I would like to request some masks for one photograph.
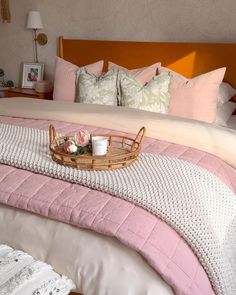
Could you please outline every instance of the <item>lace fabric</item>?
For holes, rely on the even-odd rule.
[[[42,295],[46,294],[51,295],[60,295],[69,294],[71,287],[73,287],[71,284],[71,280],[64,276],[60,276],[59,278],[56,278],[48,281],[42,284],[40,288],[36,289],[33,294],[34,295]]]
[[[28,295],[55,295],[53,294],[62,295],[68,295],[70,292],[70,290],[75,288],[74,284],[71,280],[64,276],[60,276],[53,271],[51,266],[45,263],[40,261],[36,261],[29,255],[21,251],[15,251],[9,247],[4,245],[0,245],[0,295],[12,295],[19,291],[17,294]],[[27,284],[29,284],[34,280],[39,281],[43,274],[50,272],[56,277],[53,280],[49,275],[47,279],[43,279],[39,283],[40,287],[38,287],[29,294],[26,294],[22,286],[27,288]],[[1,253],[4,250],[8,252],[2,256]]]

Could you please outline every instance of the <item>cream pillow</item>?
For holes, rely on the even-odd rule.
[[[88,72],[85,68],[81,68],[77,73],[77,83],[78,95],[75,102],[80,102],[86,104],[100,104],[117,106],[117,70],[115,69],[111,70],[98,78],[97,76],[93,74]]]
[[[170,96],[169,92],[170,76],[168,72],[163,73],[155,77],[145,85],[143,85],[136,79],[130,74],[121,70],[119,72],[119,77],[121,101],[121,105],[126,107],[135,108],[143,110],[161,113],[168,113],[168,108]]]

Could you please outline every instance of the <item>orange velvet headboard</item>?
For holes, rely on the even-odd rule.
[[[107,64],[109,60],[128,68],[136,68],[149,65],[156,62],[161,61],[162,65],[180,73],[189,78],[212,70],[221,67],[227,67],[225,80],[236,88],[236,44],[218,44],[196,43],[170,43],[148,42],[113,41],[87,40],[65,39],[59,36],[59,56],[77,65],[81,66],[101,60],[105,60],[105,66],[104,70],[107,70]]]

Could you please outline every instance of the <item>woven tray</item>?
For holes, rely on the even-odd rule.
[[[142,142],[146,131],[145,127],[142,127],[134,139],[129,137],[116,135],[112,134],[95,134],[92,136],[104,136],[108,138],[108,150],[106,156],[93,156],[90,152],[80,155],[69,154],[64,152],[62,143],[65,139],[72,138],[69,136],[57,136],[55,128],[52,124],[49,127],[49,140],[50,144],[49,146],[51,153],[52,159],[59,164],[71,167],[80,169],[93,170],[108,170],[127,167],[135,161],[137,160],[141,147]]]

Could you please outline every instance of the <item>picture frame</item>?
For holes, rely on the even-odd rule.
[[[36,63],[28,62],[24,62],[22,63],[21,82],[21,87],[24,88],[33,89],[34,87],[34,83],[37,82],[41,81],[43,80],[44,72],[44,63]]]

